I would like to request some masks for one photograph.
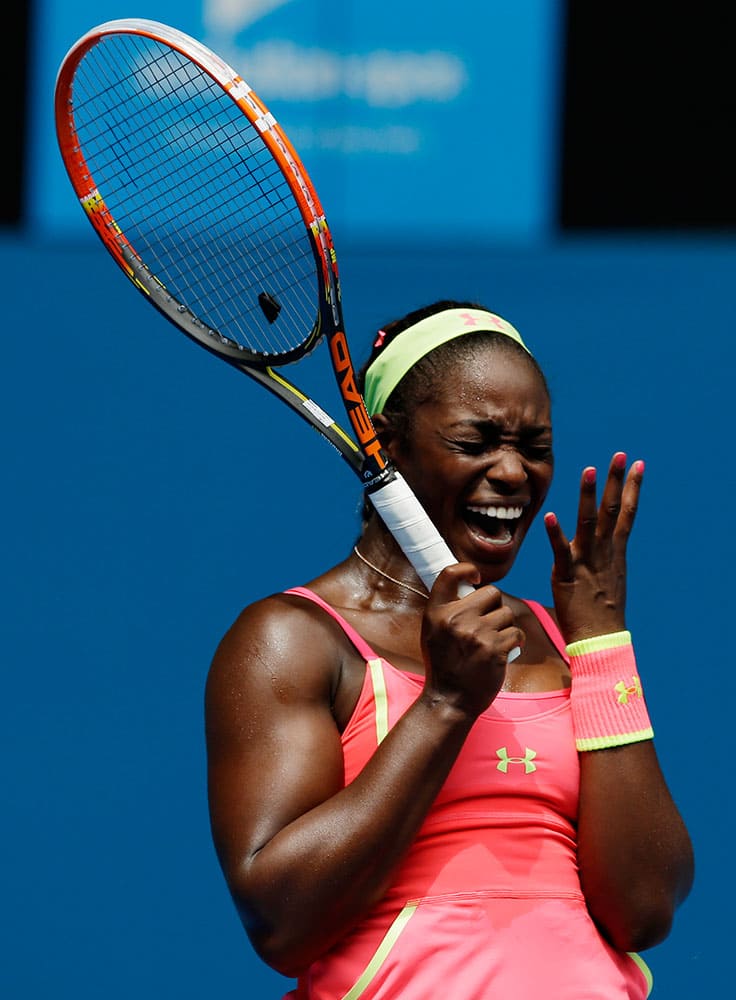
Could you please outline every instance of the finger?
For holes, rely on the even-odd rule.
[[[508,663],[512,662],[520,655],[524,648],[526,643],[526,634],[522,629],[515,625],[498,632],[498,640],[500,652],[506,656]]]
[[[620,513],[615,530],[614,537],[615,545],[620,549],[625,547],[632,530],[638,508],[641,487],[644,474],[645,464],[642,460],[638,460],[633,463],[625,480],[623,488]]]
[[[558,580],[568,582],[574,580],[574,565],[569,543],[562,530],[556,515],[550,512],[544,515],[544,523],[553,553],[553,577]]]
[[[626,454],[618,451],[612,458],[602,496],[598,516],[597,532],[599,539],[610,539],[615,531],[621,508],[623,488],[626,464]]]
[[[443,569],[435,581],[430,594],[430,601],[434,604],[443,604],[455,601],[464,593],[474,592],[474,588],[480,581],[480,575],[476,567],[470,563],[464,562],[453,564]]]
[[[593,551],[598,520],[596,493],[596,484],[597,476],[595,467],[586,467],[581,476],[579,504],[575,538],[573,544],[577,553],[583,562],[589,562]]]
[[[509,605],[503,603],[501,592],[492,587],[484,587],[479,590],[478,594],[480,599],[488,598],[485,608],[478,600],[478,608],[486,625],[498,632],[515,627],[516,619],[514,612]],[[486,591],[496,591],[487,596]]]

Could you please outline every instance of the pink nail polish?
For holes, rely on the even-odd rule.
[[[645,462],[642,460],[637,460],[634,465],[636,471],[640,476],[644,474],[645,466]]]
[[[625,453],[619,452],[614,455],[613,459],[613,463],[614,467],[620,470],[625,468],[627,457]]]
[[[592,467],[584,469],[583,476],[584,482],[589,485],[595,484],[596,478],[596,469]]]

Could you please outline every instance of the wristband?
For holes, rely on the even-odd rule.
[[[645,702],[629,631],[623,631],[577,641],[566,646],[572,677],[571,702],[573,728],[577,750],[584,751],[614,747],[653,738],[653,732]]]

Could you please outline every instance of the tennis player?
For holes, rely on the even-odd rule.
[[[228,886],[254,948],[265,963],[296,981],[294,1000],[639,1000],[649,995],[653,978],[639,953],[664,940],[694,878],[691,843],[657,761],[645,686],[658,664],[638,664],[626,619],[626,555],[644,472],[643,463],[616,452],[607,470],[583,469],[579,486],[579,515],[570,541],[553,512],[543,515],[551,547],[553,609],[500,589],[550,488],[553,471],[551,405],[545,376],[514,326],[475,303],[442,301],[380,330],[364,374],[364,395],[383,444],[457,558],[428,593],[376,514],[366,509],[359,539],[343,561],[305,585],[262,599],[244,610],[217,649],[208,680],[206,700],[210,808],[214,840]],[[461,581],[476,589],[459,599]]]

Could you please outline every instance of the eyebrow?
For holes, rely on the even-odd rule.
[[[464,429],[464,428],[476,430],[481,429],[498,430],[503,428],[502,422],[491,418],[483,418],[481,419],[471,418],[456,421],[448,427],[448,430]],[[552,428],[552,424],[541,424],[537,425],[525,426],[519,432],[525,435],[538,435],[551,432]]]

